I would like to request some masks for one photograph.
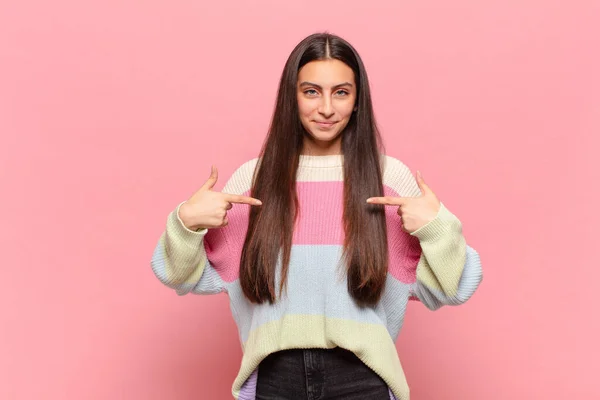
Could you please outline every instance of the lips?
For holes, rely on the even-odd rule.
[[[336,121],[329,121],[331,122],[323,121],[313,121],[316,123],[321,126],[327,127],[332,126],[338,122]]]

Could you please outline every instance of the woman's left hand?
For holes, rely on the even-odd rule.
[[[438,213],[441,204],[439,199],[424,181],[418,170],[416,179],[419,187],[422,193],[420,197],[394,197],[390,196],[380,197],[372,197],[367,199],[367,203],[394,206],[398,206],[398,214],[402,220],[402,229],[409,234],[414,232],[434,220]]]

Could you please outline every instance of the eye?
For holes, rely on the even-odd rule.
[[[339,89],[341,90],[339,90],[335,93],[342,96],[350,95],[348,94],[350,93],[345,90]]]
[[[304,93],[310,96],[318,94],[317,93],[317,91],[313,89],[307,89],[309,90],[305,90]]]

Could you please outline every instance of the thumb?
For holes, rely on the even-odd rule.
[[[213,165],[211,167],[211,174],[209,178],[202,187],[201,189],[205,190],[209,190],[213,188],[216,183],[218,179],[218,172],[217,168]]]
[[[427,194],[432,191],[431,190],[427,184],[425,182],[420,171],[419,170],[417,171],[416,180],[418,185],[423,195]]]

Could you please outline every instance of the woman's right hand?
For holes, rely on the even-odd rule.
[[[217,181],[218,177],[217,167],[212,166],[211,175],[204,185],[185,202],[179,207],[179,216],[184,225],[190,230],[197,231],[206,228],[220,228],[228,225],[227,212],[235,204],[262,205],[261,201],[252,197],[222,193],[212,190]]]

